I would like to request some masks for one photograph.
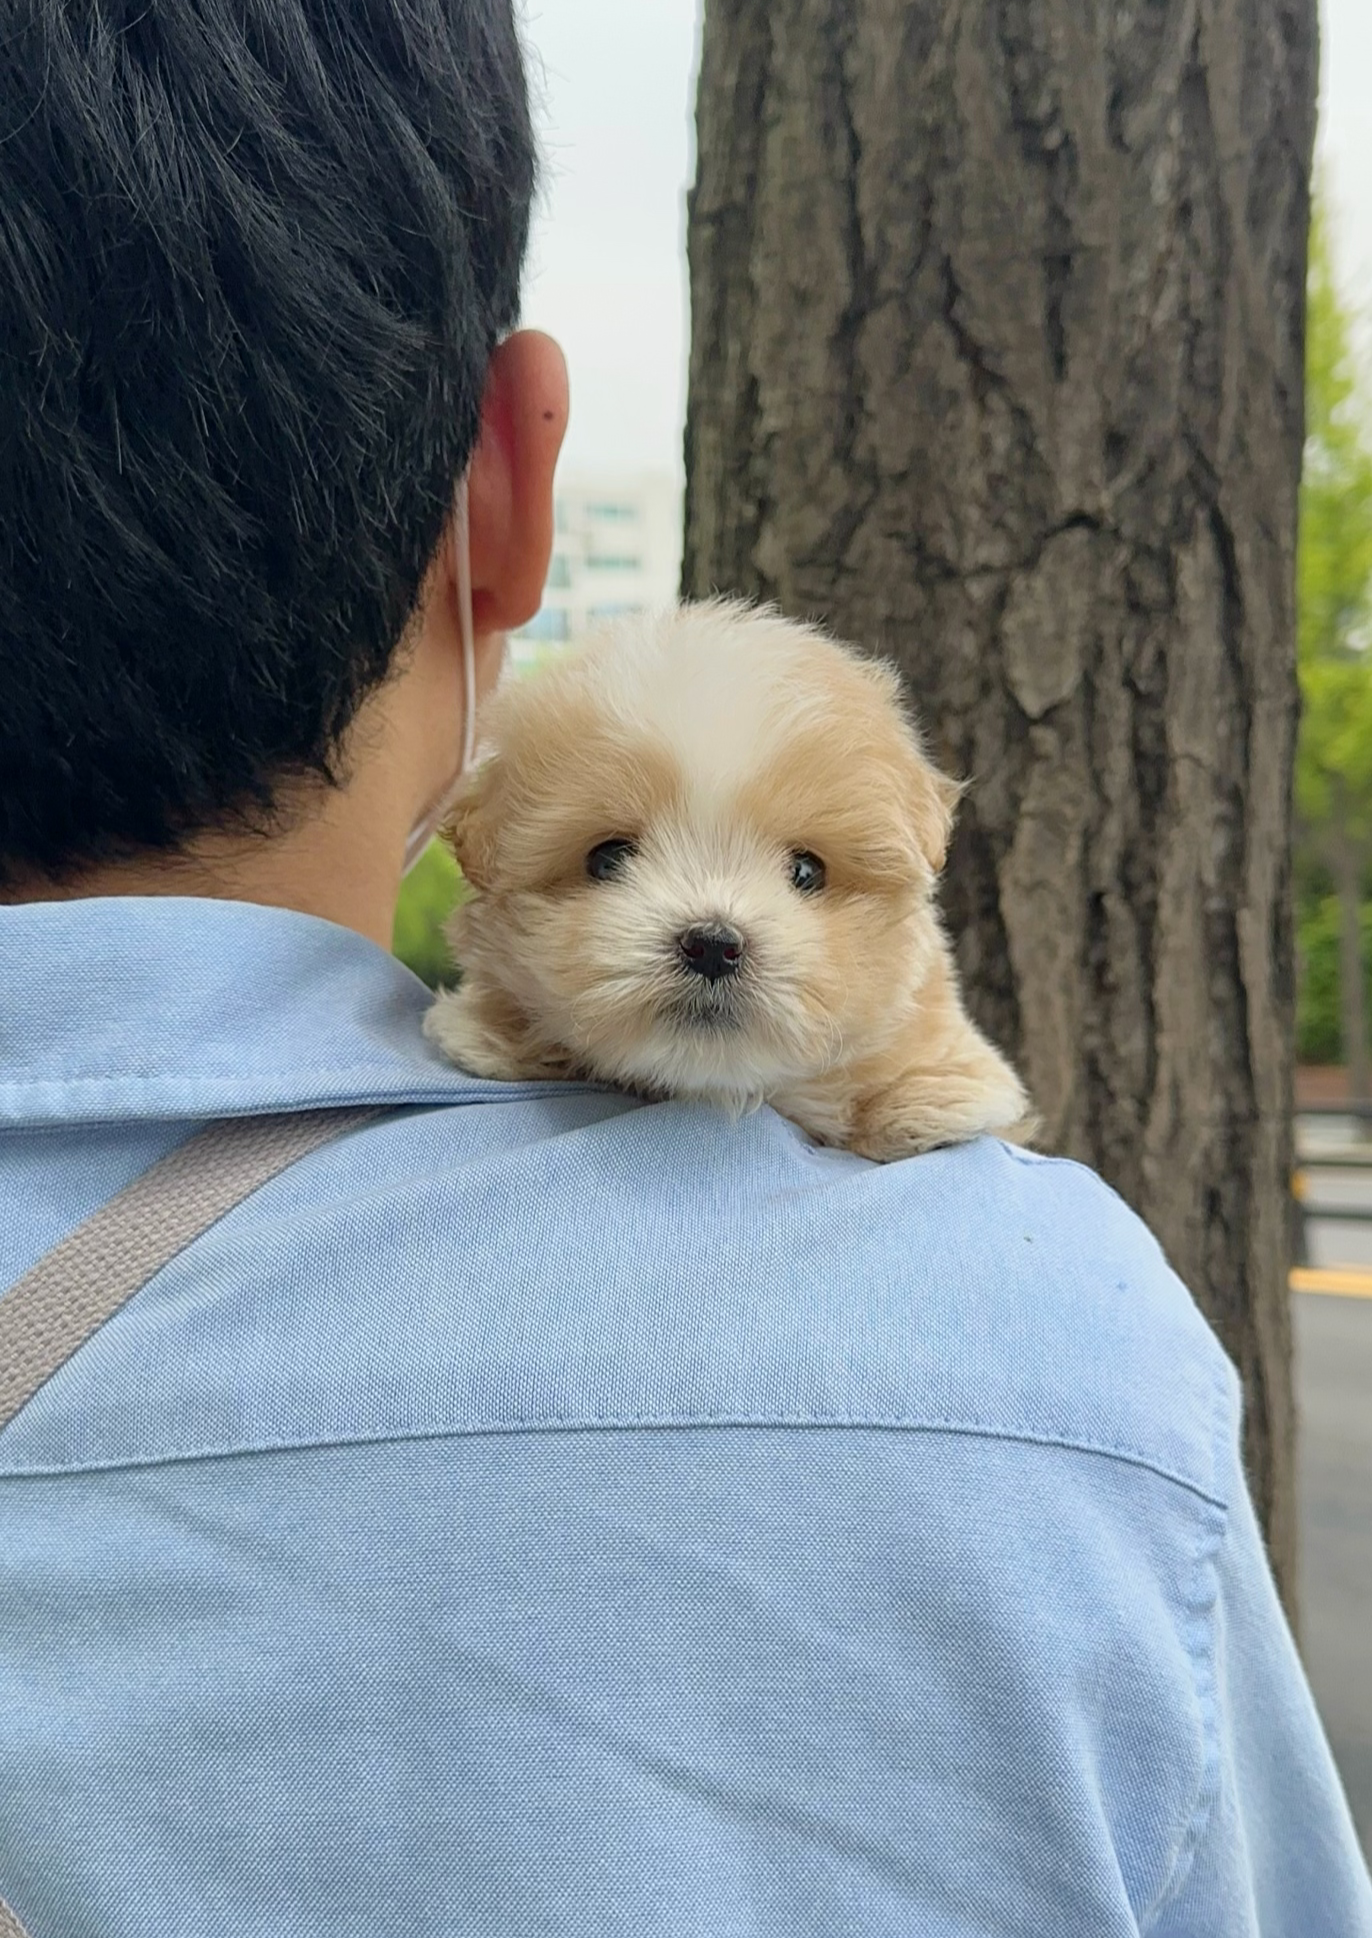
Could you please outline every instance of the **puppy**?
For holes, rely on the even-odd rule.
[[[447,931],[463,982],[437,999],[424,1024],[431,1039],[464,1070],[498,1079],[597,1078],[650,1095],[709,1098],[736,1114],[766,1101],[817,1141],[885,1162],[991,1131],[1023,1139],[1033,1131],[1019,1078],[966,1016],[934,898],[959,788],[931,766],[902,707],[897,675],[810,628],[734,602],[711,602],[615,623],[574,654],[498,689],[482,722],[485,756],[469,777],[446,832],[473,893]]]

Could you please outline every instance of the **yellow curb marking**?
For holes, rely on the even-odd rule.
[[[1325,1268],[1296,1268],[1291,1271],[1289,1283],[1291,1291],[1359,1298],[1372,1299],[1372,1270]]]

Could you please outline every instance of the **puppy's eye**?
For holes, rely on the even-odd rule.
[[[593,880],[604,881],[614,879],[621,871],[625,861],[637,853],[636,843],[624,838],[614,838],[598,844],[586,856],[586,872]]]
[[[821,859],[809,851],[793,851],[790,857],[790,880],[797,890],[803,893],[815,893],[824,887],[826,874],[825,865]]]

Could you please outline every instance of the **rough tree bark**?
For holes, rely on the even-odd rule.
[[[1147,1220],[1210,1317],[1244,1377],[1250,1474],[1288,1607],[1294,1602],[1293,1412],[1287,1296],[1293,1000],[1289,851],[1295,721],[1294,550],[1303,422],[1304,274],[1316,79],[1316,0],[706,0],[689,239],[692,309],[684,593],[730,590],[771,599],[901,663],[939,759],[970,781],[943,895],[976,1015],[1022,1068],[1047,1123],[1047,1144],[1095,1165]]]

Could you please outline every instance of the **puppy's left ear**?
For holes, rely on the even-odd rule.
[[[938,770],[919,749],[913,749],[905,787],[906,808],[916,844],[932,874],[937,875],[944,867],[956,809],[965,787]]]
[[[440,831],[442,837],[452,849],[464,877],[476,890],[490,889],[497,859],[497,822],[493,799],[497,778],[498,756],[491,755],[470,770]]]
[[[902,805],[905,824],[915,849],[932,876],[936,876],[944,866],[956,808],[965,788],[940,771],[926,754],[918,722],[907,709],[903,681],[890,661],[868,658],[859,662],[864,677],[876,688],[897,730],[896,743],[887,742],[887,757],[894,769],[894,797]]]

